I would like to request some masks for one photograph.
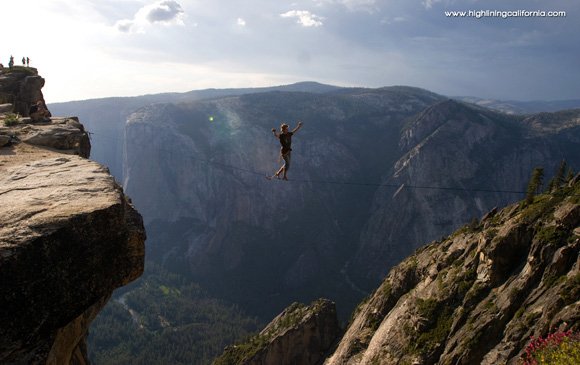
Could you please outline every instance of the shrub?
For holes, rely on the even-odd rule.
[[[19,121],[19,120],[16,114],[10,113],[9,113],[5,115],[3,119],[4,121],[4,125],[7,126],[12,126],[16,125]]]
[[[539,363],[548,364],[559,365],[580,364],[580,333],[574,333],[570,331],[564,332],[560,332],[556,329],[555,333],[549,335],[545,338],[539,337],[537,338],[531,337],[531,341],[526,348],[526,354],[524,357],[524,365],[541,364]]]
[[[538,238],[541,243],[554,246],[559,247],[566,242],[566,238],[569,236],[569,231],[562,227],[558,226],[544,226],[538,228],[536,233]]]

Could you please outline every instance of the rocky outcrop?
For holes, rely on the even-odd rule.
[[[333,355],[326,360],[324,364],[392,364],[409,363],[425,365],[432,364],[517,364],[531,336],[544,336],[555,329],[580,331],[580,203],[578,199],[580,184],[561,189],[557,194],[537,196],[530,206],[523,202],[509,206],[497,213],[491,212],[480,222],[475,221],[459,230],[449,237],[423,247],[392,270],[369,300],[359,306],[347,331]]]
[[[143,272],[145,232],[142,219],[107,168],[86,158],[91,153],[88,134],[76,118],[52,118],[52,122],[31,124],[29,118],[20,117],[16,125],[0,127],[0,136],[8,137],[10,143],[0,148],[0,258],[0,288],[2,308],[0,312],[0,364],[88,364],[85,341],[90,323],[112,295],[113,290],[138,278]]]
[[[77,156],[64,156],[60,158],[32,161],[25,165],[12,166],[0,176],[0,242],[0,291],[4,295],[0,317],[0,362],[29,364],[49,362],[55,364],[69,363],[72,354],[87,334],[88,324],[116,288],[124,285],[142,275],[144,259],[144,230],[140,216],[124,195],[121,187],[102,165]]]
[[[64,118],[51,118],[51,123],[33,124],[24,129],[20,135],[20,139],[24,142],[33,145],[48,147],[60,150],[72,150],[74,154],[87,158],[89,157],[91,148],[89,137],[83,126],[76,117],[66,117]]]
[[[31,123],[30,118],[20,118],[19,123],[13,126],[0,126],[0,146],[6,145],[1,141],[3,136],[7,142],[12,139],[16,139],[29,145],[34,145],[53,150],[57,150],[62,153],[74,154],[86,158],[90,156],[91,146],[88,132],[85,131],[83,126],[76,117],[65,117],[61,118],[51,118],[51,122],[39,123]]]
[[[38,101],[45,103],[41,90],[45,84],[45,80],[40,76],[35,68],[23,67],[14,67],[12,71],[5,69],[0,74],[0,104],[5,104],[9,103],[13,105],[12,112],[24,116],[28,116],[28,112],[31,106]]]
[[[323,358],[340,333],[335,305],[333,302],[324,299],[320,299],[309,306],[306,306],[296,303],[286,309],[279,315],[258,335],[250,339],[250,341],[226,348],[223,355],[215,361],[214,365],[236,364],[253,365],[265,365],[269,364],[286,365],[298,364],[306,365],[319,363]]]

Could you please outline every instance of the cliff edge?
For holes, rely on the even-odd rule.
[[[90,323],[109,299],[114,289],[127,284],[140,276],[143,270],[145,232],[141,216],[135,209],[106,167],[87,159],[91,148],[88,135],[76,118],[52,118],[51,123],[31,124],[29,118],[20,118],[16,124],[9,126],[0,126],[0,135],[10,139],[0,149],[0,263],[0,288],[2,308],[0,312],[0,364],[88,364],[85,341]]]

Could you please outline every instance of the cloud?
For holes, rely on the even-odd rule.
[[[237,20],[237,24],[241,26],[245,26],[246,24],[245,20],[241,18],[238,18]]]
[[[165,23],[169,23],[174,22],[182,23],[181,18],[184,14],[184,11],[180,4],[173,0],[165,0],[167,1],[158,2],[148,7],[141,8],[145,13],[145,17],[149,22],[154,23],[158,22]]]
[[[280,15],[281,17],[286,18],[297,18],[297,23],[304,25],[302,26],[312,27],[312,26],[316,27],[324,25],[321,21],[325,19],[309,12],[310,11],[298,10],[292,10]]]
[[[149,5],[142,7],[135,15],[133,19],[126,19],[120,20],[115,24],[115,28],[119,31],[125,33],[143,33],[146,25],[158,23],[165,25],[169,25],[173,24],[180,25],[184,25],[183,20],[185,16],[185,12],[180,4],[174,0],[161,0]]]
[[[130,33],[134,26],[135,22],[132,20],[124,19],[126,20],[122,20],[118,21],[115,25],[115,28],[119,31],[123,33]]]
[[[439,0],[426,0],[421,3],[425,6],[426,9],[431,9],[434,4],[441,1]]]
[[[340,4],[347,8],[348,11],[354,12],[359,11],[363,11],[373,13],[379,9],[376,5],[376,0],[313,0],[322,3],[336,4]]]

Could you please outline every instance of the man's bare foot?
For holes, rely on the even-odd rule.
[[[286,178],[288,177],[283,177],[283,180],[288,181],[290,181]]]

